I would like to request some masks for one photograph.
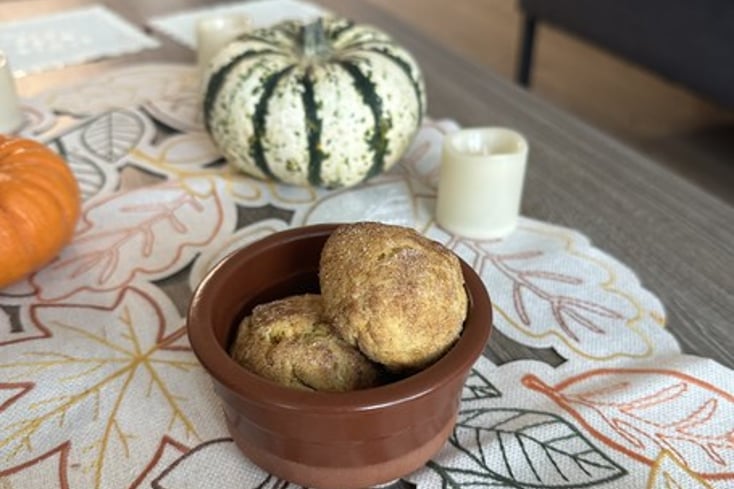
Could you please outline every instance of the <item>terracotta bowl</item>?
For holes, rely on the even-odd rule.
[[[213,379],[215,390],[222,401],[228,428],[236,444],[251,461],[275,476],[308,487],[327,489],[361,488],[394,480],[421,467],[444,445],[454,426],[462,388],[472,366],[484,350],[491,327],[491,308],[489,298],[481,280],[465,262],[461,262],[469,298],[469,310],[461,338],[439,361],[422,371],[402,380],[379,387],[344,393],[309,392],[284,387],[249,372],[231,359],[226,352],[240,321],[255,305],[294,294],[318,291],[318,266],[321,248],[336,225],[316,225],[277,233],[229,255],[210,272],[195,291],[188,313],[188,333],[193,350]]]

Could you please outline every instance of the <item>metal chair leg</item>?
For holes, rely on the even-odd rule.
[[[516,79],[517,83],[525,87],[529,87],[530,83],[530,78],[532,66],[536,23],[536,17],[529,15],[525,15],[523,20],[521,46],[517,67]]]

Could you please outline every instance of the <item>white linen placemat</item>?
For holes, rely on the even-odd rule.
[[[242,2],[207,8],[186,11],[164,16],[154,17],[148,22],[152,27],[166,34],[176,41],[192,49],[196,47],[195,32],[196,23],[199,19],[213,16],[243,14],[249,17],[254,27],[263,27],[287,20],[308,20],[328,12],[321,7],[307,2],[296,0],[259,0],[252,2]]]
[[[52,69],[56,69],[93,60],[133,53],[159,46],[159,42],[105,7],[98,5],[15,21],[0,23],[0,50],[4,51],[9,60],[15,76],[20,76]]]

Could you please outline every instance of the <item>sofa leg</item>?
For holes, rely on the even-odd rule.
[[[523,21],[521,36],[521,40],[520,51],[517,66],[516,79],[517,83],[525,87],[529,87],[533,58],[534,41],[536,25],[536,17],[529,15],[525,15]]]

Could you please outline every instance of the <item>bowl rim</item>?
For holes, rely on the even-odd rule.
[[[214,296],[227,283],[232,274],[246,263],[282,244],[298,240],[319,237],[329,234],[342,223],[331,223],[297,227],[274,233],[230,253],[217,263],[205,276],[192,294],[186,318],[186,327],[192,350],[206,371],[219,383],[245,402],[268,406],[277,406],[282,409],[340,412],[369,411],[423,397],[459,376],[466,376],[485,348],[492,326],[492,306],[486,287],[475,271],[458,254],[469,302],[469,313],[460,338],[438,361],[426,368],[403,379],[376,387],[345,392],[306,391],[284,386],[249,371],[237,363],[219,343],[211,326]]]

